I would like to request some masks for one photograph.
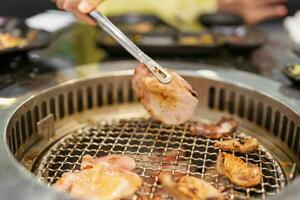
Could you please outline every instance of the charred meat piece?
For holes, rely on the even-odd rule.
[[[134,77],[132,81],[133,89],[140,101],[146,109],[154,119],[162,122],[168,124],[180,124],[186,121],[191,118],[198,103],[198,94],[192,88],[184,79],[174,72],[169,70],[169,71],[173,77],[172,81],[170,83],[166,84],[161,83],[144,65],[139,65],[135,70]]]
[[[221,193],[210,184],[203,180],[196,178],[197,177],[185,176],[181,177],[177,182],[175,182],[170,174],[163,174],[163,175],[159,177],[161,185],[166,189],[168,193],[169,193],[175,197],[179,200],[209,200],[213,199],[215,200],[219,200],[223,199]]]
[[[201,122],[195,125],[190,127],[190,130],[191,134],[197,136],[197,135],[201,135],[211,139],[218,139],[222,137],[225,137],[232,136],[235,131],[237,130],[238,126],[238,122],[231,118],[227,118],[223,117],[219,122],[215,123],[201,123]]]
[[[214,144],[214,146],[220,149],[225,150],[235,151],[243,153],[249,153],[257,149],[258,149],[258,141],[256,138],[250,137],[246,137],[248,138],[242,138],[241,141],[236,140],[236,139],[227,140],[223,141],[219,141]]]
[[[108,156],[92,160],[91,156],[86,156],[83,160],[83,164],[85,164],[85,168],[78,172],[72,172],[64,173],[60,179],[54,184],[54,188],[60,191],[69,193],[72,197],[81,199],[106,200],[113,200],[125,198],[132,196],[136,191],[142,184],[142,179],[136,174],[130,171],[132,162],[134,162],[132,159],[126,156],[121,156],[113,155],[115,161],[111,161],[112,157]],[[127,167],[126,163],[130,163]]]
[[[257,165],[248,164],[241,159],[233,155],[225,153],[221,153],[218,155],[217,162],[217,169],[218,173],[227,177],[230,181],[236,185],[243,187],[252,187],[256,185],[260,184],[262,177],[261,171]]]

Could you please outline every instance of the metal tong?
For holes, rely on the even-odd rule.
[[[92,17],[97,22],[99,26],[103,29],[109,34],[120,44],[133,56],[140,62],[146,65],[146,66],[154,75],[159,81],[165,84],[169,83],[172,79],[172,75],[165,69],[147,55],[140,49],[121,31],[105,16],[99,12],[95,10],[91,12],[90,11],[89,16]]]

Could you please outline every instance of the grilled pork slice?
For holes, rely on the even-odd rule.
[[[217,169],[218,173],[225,176],[233,183],[239,186],[244,187],[251,187],[257,185],[261,182],[262,176],[261,172],[258,166],[256,165],[248,164],[246,163],[241,159],[233,155],[225,153],[221,153],[218,155],[217,162]]]
[[[121,160],[130,165],[134,162],[131,158],[124,156],[108,156],[97,159],[91,160],[91,157],[87,156],[84,158],[83,163],[86,166],[81,171],[77,172],[72,172],[64,173],[60,179],[54,184],[54,188],[60,191],[69,193],[72,197],[87,200],[87,199],[98,200],[115,200],[129,197],[133,195],[142,184],[142,179],[136,174],[128,170],[132,168],[131,165],[129,168],[126,164],[118,162]],[[91,165],[87,165],[88,162]]]
[[[172,195],[176,197],[176,199],[181,200],[219,200],[223,199],[221,193],[210,184],[203,180],[194,177],[188,176],[184,176],[182,177],[176,182],[172,180],[172,176],[168,173],[169,174],[165,173],[159,177],[161,185]]]
[[[134,76],[132,81],[133,89],[140,101],[146,109],[154,119],[168,124],[179,124],[184,122],[191,118],[198,103],[198,94],[192,88],[184,79],[174,72],[170,70],[169,71],[173,77],[172,81],[170,83],[166,84],[161,83],[144,65],[140,65],[135,69]]]
[[[255,138],[251,137],[241,138],[241,142],[235,139],[227,140],[223,141],[219,141],[214,144],[214,146],[220,149],[225,150],[235,151],[243,153],[249,153],[257,149],[258,149],[258,140]]]
[[[232,136],[235,131],[236,133],[236,131],[238,127],[238,122],[231,118],[226,118],[224,117],[216,123],[203,123],[201,122],[197,124],[190,127],[190,131],[193,136],[201,135],[211,139],[218,139],[222,137],[225,137]]]
[[[112,155],[105,156],[98,158],[93,158],[92,156],[88,155],[83,156],[81,166],[81,170],[88,169],[93,167],[98,163],[104,162],[108,162],[110,164],[115,165],[126,170],[131,171],[136,168],[136,164],[134,160],[128,156],[124,155],[116,155],[112,154]]]

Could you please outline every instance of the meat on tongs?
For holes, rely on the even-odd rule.
[[[238,126],[238,122],[231,118],[226,118],[224,117],[216,123],[203,123],[201,122],[197,124],[190,127],[190,131],[192,135],[196,136],[197,135],[201,135],[211,139],[218,139],[222,137],[225,137],[232,136],[235,131],[237,130]]]
[[[133,159],[127,156],[117,156],[119,155],[106,156],[101,158],[95,159],[87,155],[83,157],[81,168],[81,171],[77,172],[70,172],[64,173],[60,179],[54,184],[54,188],[60,191],[69,193],[72,197],[87,200],[87,199],[100,200],[115,200],[129,197],[135,193],[137,189],[142,185],[142,179],[138,175],[130,171],[135,167],[135,163]]]
[[[259,148],[258,140],[256,138],[250,137],[244,137],[246,138],[242,138],[239,142],[237,139],[233,139],[221,141],[216,142],[214,145],[216,147],[220,149],[225,150],[236,151],[242,153],[249,153]]]
[[[168,124],[179,124],[184,122],[188,120],[193,114],[196,107],[198,103],[198,95],[196,91],[181,77],[173,71],[169,70],[168,71],[173,77],[171,82],[166,84],[161,83],[144,65],[140,65],[135,69],[134,76],[132,81],[133,89],[140,101],[146,109],[154,119]]]
[[[217,169],[218,173],[227,177],[230,181],[236,185],[244,187],[251,187],[257,185],[261,182],[262,176],[260,169],[257,165],[250,164],[245,162],[241,159],[233,155],[225,153],[221,153],[218,155],[217,162]]]
[[[220,192],[216,189],[210,184],[203,180],[195,177],[189,176],[185,176],[181,177],[178,181],[174,181],[170,173],[163,173],[159,178],[160,182],[163,187],[166,191],[177,198],[175,199],[182,200],[222,200],[223,198]]]

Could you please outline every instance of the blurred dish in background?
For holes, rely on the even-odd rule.
[[[223,38],[227,47],[229,51],[240,53],[250,53],[254,50],[260,47],[265,43],[266,37],[263,33],[253,28],[246,26],[243,18],[238,15],[229,13],[221,12],[216,12],[218,13],[204,14],[200,15],[198,19],[200,23],[209,28],[213,33],[217,34]]]
[[[196,45],[209,46],[215,45],[215,44],[220,42],[216,36],[211,33],[207,32],[203,32],[199,34],[194,33],[196,34],[189,33],[179,35],[178,41],[177,39],[178,44],[185,46],[185,45],[190,46]]]
[[[225,35],[225,38],[226,44],[229,49],[229,50],[246,51],[250,52],[260,47],[264,44],[266,40],[266,35],[261,32],[257,30],[247,28],[243,31],[239,32],[240,31],[233,32],[229,34]]]
[[[154,16],[148,15],[123,15],[119,16],[109,17],[119,28],[125,32],[127,36],[137,44],[144,51],[149,54],[157,56],[191,56],[208,55],[214,53],[224,45],[222,41],[215,35],[208,30],[204,30],[199,33],[183,33]],[[127,54],[115,40],[101,30],[98,39],[98,46],[105,49],[111,56],[123,56]]]
[[[300,64],[298,63],[299,64],[294,64],[286,66],[282,71],[285,76],[290,79],[293,83],[298,84],[300,84]]]
[[[0,56],[11,54],[16,54],[25,53],[31,50],[37,49],[45,47],[50,43],[51,39],[51,34],[45,31],[30,28],[22,21],[15,18],[1,18],[2,22],[0,26]]]

